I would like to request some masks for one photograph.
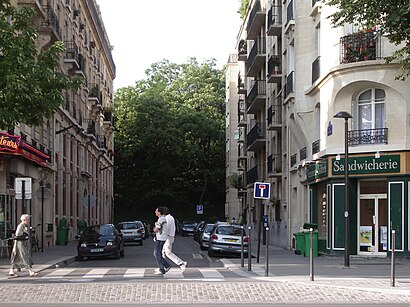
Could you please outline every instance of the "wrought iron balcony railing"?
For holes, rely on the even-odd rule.
[[[380,59],[381,49],[381,44],[380,37],[375,31],[369,30],[364,32],[359,32],[347,35],[340,38],[341,52],[340,64],[372,60]]]
[[[348,132],[348,142],[350,146],[354,145],[371,144],[387,144],[388,142],[388,128],[379,128],[375,129],[353,130]]]

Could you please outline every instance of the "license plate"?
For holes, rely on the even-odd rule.
[[[97,248],[89,250],[94,253],[95,252],[102,252],[105,250],[102,248]]]
[[[227,242],[236,242],[239,240],[233,239],[226,239]]]

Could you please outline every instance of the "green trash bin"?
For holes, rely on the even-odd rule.
[[[305,257],[310,257],[310,231],[309,231],[302,233],[304,234],[305,248]],[[318,256],[318,231],[314,231],[312,232],[313,238],[313,256],[316,257]]]
[[[298,233],[294,233],[295,239],[295,254],[298,254],[305,255],[305,236],[304,232],[296,232]]]
[[[57,238],[56,245],[67,245],[68,243],[68,228],[67,221],[66,219],[61,219],[57,228]]]

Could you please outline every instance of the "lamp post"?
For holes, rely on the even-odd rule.
[[[344,172],[345,186],[344,209],[344,224],[345,228],[344,243],[344,267],[350,267],[349,250],[349,194],[349,190],[348,157],[348,119],[353,117],[346,111],[341,111],[332,116],[335,118],[343,118],[345,121],[345,127],[344,131],[345,137],[345,149]]]

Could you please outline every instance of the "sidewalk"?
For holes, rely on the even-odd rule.
[[[50,247],[44,247],[44,251],[33,252],[32,254],[33,264],[34,262],[33,269],[36,271],[41,271],[51,267],[61,266],[62,267],[74,261],[77,253],[76,247],[77,245],[77,241],[70,241],[67,245]],[[7,272],[10,267],[10,258],[0,258],[0,272]]]
[[[371,290],[385,293],[389,292],[406,294],[410,295],[410,260],[405,258],[396,258],[395,264],[395,287],[390,287],[391,267],[391,260],[386,258],[378,258],[350,256],[350,268],[344,267],[344,257],[326,256],[313,257],[313,282],[310,278],[310,258],[295,254],[293,250],[288,250],[273,246],[269,246],[268,276],[266,276],[266,246],[261,244],[259,258],[259,263],[257,263],[257,253],[256,246],[252,247],[251,273],[249,270],[247,256],[244,260],[244,267],[241,267],[241,258],[231,258],[221,259],[224,266],[233,270],[239,270],[257,275],[261,279],[273,281],[313,284],[355,289]]]

